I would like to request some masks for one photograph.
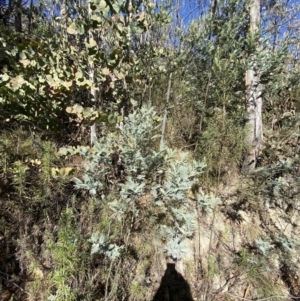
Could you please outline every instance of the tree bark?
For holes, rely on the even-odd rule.
[[[160,145],[160,150],[162,150],[164,146],[164,141],[166,126],[167,120],[167,116],[169,107],[169,103],[171,88],[172,78],[172,74],[171,72],[169,76],[168,87],[165,106],[164,112],[164,115],[162,125],[162,129]]]
[[[257,159],[259,154],[260,145],[262,140],[262,96],[259,76],[258,75],[258,70],[255,70],[255,63],[252,68],[246,71],[246,79],[245,77],[247,92],[247,106],[248,120],[246,126],[248,131],[246,136],[246,140],[247,150],[244,160],[242,168],[242,173],[246,174],[252,171],[255,167],[257,163]],[[249,34],[254,35],[258,32],[259,28],[260,18],[260,0],[252,0],[250,8],[250,27]]]
[[[17,0],[15,3],[15,28],[16,32],[22,32],[22,0]]]

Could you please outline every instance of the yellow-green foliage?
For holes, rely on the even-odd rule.
[[[54,293],[49,296],[49,299],[54,301],[71,301],[76,300],[76,292],[71,287],[72,282],[76,276],[76,274],[80,257],[78,253],[79,249],[78,244],[78,231],[74,219],[72,209],[67,208],[62,214],[60,219],[58,235],[58,238],[56,242],[52,242],[49,246],[50,253],[53,259],[53,270],[50,277]]]
[[[246,280],[250,283],[255,294],[261,298],[265,297],[265,298],[269,297],[273,301],[277,301],[282,298],[276,296],[280,295],[277,283],[276,284],[277,279],[276,278],[277,272],[272,270],[267,261],[265,257],[255,255],[250,253],[250,251],[245,248],[243,248],[240,253],[240,256],[237,262],[239,272],[246,275]]]
[[[210,178],[211,176],[218,180],[229,170],[238,165],[241,161],[245,147],[244,130],[239,124],[235,124],[234,120],[225,115],[220,112],[208,120],[207,127],[203,133],[202,137],[199,142],[198,151],[200,155],[206,158],[207,166],[207,171],[206,175]]]
[[[216,259],[213,255],[209,255],[207,259],[208,277],[211,278],[218,274],[219,273],[218,269],[218,265],[216,261]]]
[[[130,295],[132,300],[135,301],[140,301],[144,300],[144,288],[142,284],[136,281],[132,283],[130,287]]]

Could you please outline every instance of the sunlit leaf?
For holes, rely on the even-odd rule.
[[[10,77],[9,76],[8,74],[4,73],[5,74],[0,74],[0,79],[1,77],[2,81],[8,81]]]
[[[108,68],[104,68],[103,67],[102,72],[104,75],[109,75],[110,71]]]
[[[103,0],[101,0],[99,4],[98,3],[98,7],[101,9],[104,9],[106,6],[106,2]]]
[[[26,59],[21,59],[20,62],[25,68],[29,65],[30,65],[30,60]]]
[[[71,24],[67,29],[67,33],[71,35],[76,35],[78,33],[76,29],[76,25],[75,23],[71,23]]]

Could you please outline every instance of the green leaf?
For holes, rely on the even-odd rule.
[[[120,8],[121,8],[119,4],[117,3],[113,3],[112,6],[115,12],[118,13],[120,12]]]
[[[111,74],[110,73],[110,70],[106,67],[102,69],[102,74],[107,75]]]
[[[21,59],[20,62],[25,68],[29,65],[30,65],[31,61],[30,63],[30,60],[26,59]]]
[[[106,6],[106,2],[103,0],[101,0],[98,6],[101,10],[105,8]]]
[[[25,53],[23,50],[20,54],[20,58],[23,60],[25,60],[27,58]]]
[[[83,35],[85,32],[85,28],[83,24],[80,24],[80,25],[76,27],[78,34]]]
[[[74,114],[75,113],[82,113],[84,109],[81,105],[75,104],[73,107]]]
[[[18,89],[26,82],[22,76],[23,75],[20,75],[16,76],[17,77],[11,79],[10,83],[11,87],[15,90]]]
[[[73,23],[71,23],[69,27],[67,29],[67,33],[71,35],[76,35],[78,33],[76,29],[76,25],[73,21]]]
[[[126,28],[122,25],[123,24],[118,23],[117,22],[116,27],[119,31],[121,34],[124,30],[125,31]]]
[[[0,74],[0,78],[1,78],[3,82],[6,81],[8,81],[10,77],[9,76],[8,74],[4,73],[5,74]]]
[[[89,41],[88,46],[91,47],[96,47],[97,46],[97,42],[92,38],[90,38]]]

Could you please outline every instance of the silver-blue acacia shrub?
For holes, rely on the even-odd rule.
[[[76,188],[87,190],[92,195],[99,196],[104,201],[108,202],[116,217],[120,220],[131,215],[137,220],[140,216],[152,218],[149,208],[156,206],[164,214],[164,218],[157,219],[157,231],[164,244],[164,251],[175,259],[180,259],[181,254],[186,253],[184,240],[192,237],[197,225],[197,218],[195,208],[191,202],[196,202],[206,210],[214,204],[213,200],[209,203],[210,198],[203,196],[198,200],[192,200],[188,197],[188,193],[195,182],[197,177],[204,169],[206,163],[191,160],[186,153],[174,151],[166,147],[160,151],[156,150],[155,142],[159,136],[155,134],[160,126],[160,120],[152,107],[142,107],[125,118],[123,123],[118,126],[118,132],[109,134],[99,139],[91,150],[85,153],[85,173],[81,179],[75,179]],[[112,256],[110,252],[114,251],[114,257],[121,250],[107,237],[98,233],[93,233],[91,240],[93,253],[100,253]],[[145,198],[148,203],[142,207],[140,198]]]

